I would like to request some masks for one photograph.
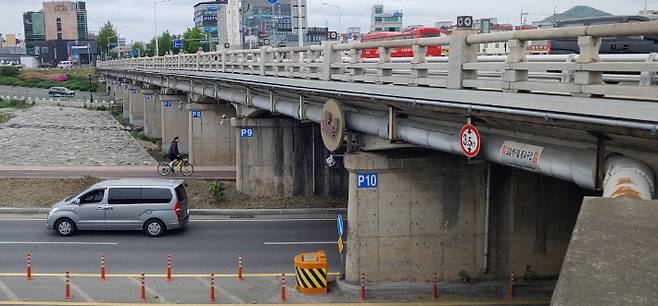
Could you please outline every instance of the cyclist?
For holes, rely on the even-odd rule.
[[[170,161],[169,164],[168,164],[172,172],[176,172],[174,170],[174,165],[178,163],[180,160],[181,155],[180,154],[178,147],[179,137],[177,136],[175,137],[174,137],[170,144],[168,153],[168,157]]]

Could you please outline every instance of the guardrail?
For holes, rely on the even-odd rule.
[[[656,54],[630,55],[599,55],[600,39],[608,37],[646,35],[658,33],[658,20],[645,22],[531,30],[484,34],[477,34],[471,29],[456,29],[450,37],[440,37],[377,42],[358,42],[346,44],[331,42],[311,46],[278,48],[266,47],[248,50],[230,50],[126,59],[98,63],[98,69],[121,70],[137,70],[149,72],[182,71],[216,72],[318,80],[435,87],[459,89],[463,88],[500,90],[522,92],[565,93],[578,96],[623,96],[645,98],[658,98]],[[529,56],[527,47],[530,40],[577,39],[581,54],[558,56]],[[477,57],[480,43],[507,43],[510,49],[508,56]],[[427,57],[427,47],[440,46],[449,48],[449,57]],[[414,56],[410,58],[392,58],[391,53],[394,48],[410,48]],[[368,49],[378,49],[379,59],[363,59],[362,52]]]

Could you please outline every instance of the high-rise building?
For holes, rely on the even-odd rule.
[[[26,52],[30,55],[35,55],[34,47],[36,42],[45,40],[45,35],[44,12],[27,12],[23,14],[23,18]]]
[[[219,44],[221,34],[226,33],[226,21],[225,19],[220,22],[220,18],[224,15],[219,13],[225,10],[229,0],[220,0],[218,1],[209,1],[197,3],[194,7],[194,17],[195,27],[201,30],[208,35],[208,40],[211,45],[215,45]]]
[[[301,17],[303,31],[307,32],[307,0],[302,0],[301,9],[301,16],[299,14],[298,0],[280,0],[279,3],[273,6],[269,5],[267,1],[261,0],[242,0],[243,22],[243,30],[246,45],[254,45],[247,42],[256,42],[257,45],[262,45],[269,44],[275,46],[297,45],[298,39],[297,25]],[[309,41],[305,35],[305,41]]]
[[[403,20],[402,22],[403,14],[401,11],[384,11],[384,5],[379,4],[372,6],[371,15],[371,23],[370,32],[400,32],[403,27]]]
[[[87,65],[94,65],[97,54],[97,48],[95,40],[88,37],[88,32],[86,3],[82,1],[51,1],[43,3],[43,9],[38,12],[27,12],[23,14],[23,18],[25,34],[25,43],[28,54],[35,55],[41,65],[55,66],[60,61],[71,61],[78,64]]]
[[[43,10],[45,29],[45,40],[86,40],[88,31],[86,6],[85,2],[79,1],[76,2],[66,1],[60,2],[43,2]]]

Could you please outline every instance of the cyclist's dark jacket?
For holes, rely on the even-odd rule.
[[[168,155],[169,159],[173,161],[173,160],[177,159],[180,154],[179,151],[177,142],[173,141],[172,141],[170,145]]]

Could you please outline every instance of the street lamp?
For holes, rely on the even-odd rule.
[[[173,0],[162,0],[160,1],[154,0],[153,4],[154,18],[154,24],[155,44],[155,56],[159,56],[159,45],[158,38],[157,19],[157,10],[156,8],[158,4],[166,3]]]
[[[320,4],[327,6],[335,8],[338,10],[338,24],[339,22],[338,29],[339,27],[338,32],[340,33],[342,32],[341,17],[342,17],[341,8],[340,6],[335,4],[324,2],[323,2]]]

